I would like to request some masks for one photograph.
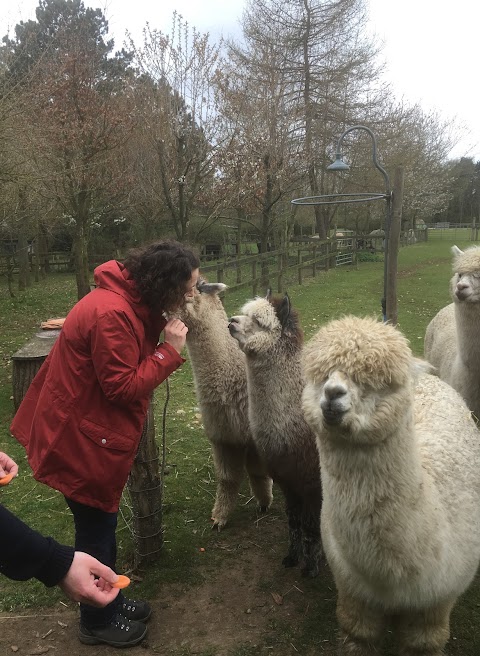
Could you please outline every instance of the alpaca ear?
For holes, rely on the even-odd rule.
[[[463,254],[463,251],[460,249],[455,245],[454,244],[451,248],[451,251],[455,258]]]
[[[197,284],[197,288],[200,293],[213,295],[214,294],[218,294],[226,290],[229,287],[223,283],[209,283],[203,280],[199,280]]]
[[[272,289],[270,288],[268,288],[265,297],[269,302],[272,297]]]
[[[290,316],[291,310],[291,303],[288,294],[285,295],[277,309],[277,316],[280,322],[283,330]]]

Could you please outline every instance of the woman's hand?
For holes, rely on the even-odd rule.
[[[9,474],[16,476],[18,473],[18,467],[16,463],[5,453],[0,451],[0,479],[3,478]]]
[[[70,568],[65,577],[60,581],[59,586],[66,595],[73,600],[81,602],[98,607],[103,607],[110,603],[115,599],[119,592],[119,588],[112,588],[111,584],[116,582],[118,576],[114,571],[91,556],[83,552],[76,552]]]
[[[180,354],[185,344],[188,329],[184,323],[179,319],[170,319],[165,326],[164,331],[164,341],[174,347],[176,351]]]

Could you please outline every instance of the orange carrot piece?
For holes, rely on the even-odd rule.
[[[130,578],[124,575],[118,575],[118,580],[114,583],[111,584],[112,587],[122,589],[126,587],[130,584]]]
[[[8,484],[12,479],[14,477],[13,473],[11,473],[0,479],[0,486],[4,486]]]

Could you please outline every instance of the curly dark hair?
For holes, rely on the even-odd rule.
[[[193,271],[200,267],[200,260],[194,252],[182,244],[173,240],[162,240],[139,248],[130,250],[123,262],[124,265],[131,275],[143,301],[151,310],[173,311],[182,304],[186,291],[186,283],[190,280]]]

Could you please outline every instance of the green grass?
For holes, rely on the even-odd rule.
[[[218,568],[228,568],[234,561],[253,519],[247,486],[242,487],[242,497],[229,530],[219,534],[210,530],[208,519],[215,492],[214,472],[208,443],[203,432],[195,398],[191,369],[188,362],[171,377],[167,425],[167,475],[164,496],[165,543],[156,565],[150,567],[136,594],[154,597],[163,583],[178,583],[178,595],[185,586],[196,586]],[[0,358],[2,373],[0,384],[0,450],[6,451],[20,464],[21,472],[14,484],[0,491],[0,501],[35,528],[69,544],[73,541],[72,522],[61,495],[33,480],[22,449],[10,435],[9,426],[13,413],[11,382],[11,356],[38,328],[40,321],[56,316],[64,316],[75,301],[75,284],[72,275],[54,275],[10,299],[4,278],[0,280]],[[383,291],[383,262],[360,262],[357,267],[343,267],[317,274],[315,279],[305,277],[300,288],[293,277],[285,284],[293,305],[299,313],[306,339],[310,338],[321,325],[344,314],[381,317],[380,299]],[[449,302],[448,286],[451,273],[451,245],[455,243],[462,248],[469,245],[467,231],[462,242],[457,233],[450,239],[434,239],[401,249],[399,257],[398,296],[399,326],[408,337],[415,354],[422,355],[425,329],[429,321],[439,309]],[[334,595],[331,578],[305,582],[312,606],[308,614],[300,604],[297,615],[288,622],[272,622],[263,646],[271,653],[293,653],[288,645],[294,643],[300,653],[310,653],[325,638],[335,636]],[[456,639],[449,643],[449,655],[476,656],[480,652],[474,624],[480,603],[480,586],[478,581],[459,603],[452,616]],[[0,611],[50,605],[63,598],[57,590],[47,590],[37,582],[17,583],[1,578]],[[127,570],[132,561],[133,543],[129,528],[129,508],[123,503],[122,510],[126,519],[119,522],[119,566]],[[225,304],[228,314],[236,313],[249,296],[249,291],[226,292]],[[278,590],[276,572],[264,572],[260,578],[259,588],[267,591]],[[158,439],[166,389],[162,384],[155,394]],[[284,522],[281,499],[278,492],[272,512],[278,522]],[[239,644],[231,656],[249,656],[255,652],[251,646]],[[208,561],[200,550],[201,546],[207,550]],[[221,590],[218,599],[219,607],[225,590]]]

